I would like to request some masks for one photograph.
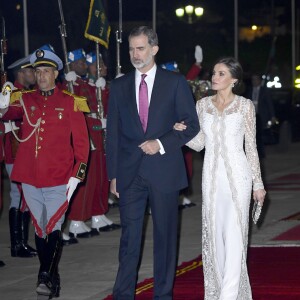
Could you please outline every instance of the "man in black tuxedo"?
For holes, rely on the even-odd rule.
[[[274,123],[276,119],[275,116],[274,108],[270,94],[267,87],[262,84],[262,76],[258,74],[253,74],[251,78],[251,82],[252,84],[251,88],[247,91],[246,97],[252,100],[255,107],[256,113],[256,128],[257,132],[256,136],[258,153],[260,158],[265,158],[264,140],[263,138],[264,134],[264,130],[270,126],[268,122]]]
[[[119,268],[113,291],[114,300],[134,299],[145,211],[148,198],[152,214],[154,231],[154,299],[172,299],[172,291],[176,267],[177,239],[178,194],[181,189],[187,186],[187,181],[184,162],[181,147],[196,135],[199,130],[199,124],[191,91],[185,79],[182,75],[162,69],[155,64],[154,58],[158,51],[158,41],[156,33],[145,25],[132,30],[129,36],[129,50],[130,58],[135,70],[112,81],[110,91],[109,105],[107,125],[107,143],[106,147],[108,176],[111,181],[110,191],[120,198],[119,202],[122,231],[119,252]],[[179,121],[188,125],[185,131],[173,131],[173,125]],[[145,107],[145,96],[147,103]]]

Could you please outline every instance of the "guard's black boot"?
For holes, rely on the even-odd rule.
[[[21,232],[21,214],[19,209],[15,208],[10,208],[9,213],[9,224],[10,228],[11,246],[11,256],[14,257],[31,257],[36,256],[22,243]]]
[[[62,251],[62,239],[61,232],[57,230],[48,235],[45,247],[44,255],[38,256],[42,261],[38,279],[38,284],[36,292],[41,295],[49,295],[50,298],[55,297],[59,297],[61,287],[60,286],[60,277],[58,271],[58,266],[60,259]],[[39,254],[39,248],[37,245],[38,252]]]
[[[37,252],[34,248],[29,245],[28,244],[29,225],[30,221],[30,215],[29,211],[24,211],[26,212],[20,212],[21,228],[21,241],[24,246],[30,251],[33,256],[37,255]]]
[[[52,284],[50,280],[50,277],[47,271],[49,268],[47,257],[47,243],[46,239],[42,238],[38,237],[40,236],[35,235],[35,240],[38,256],[40,262],[40,266],[38,276],[37,287],[36,292],[41,295],[43,295],[50,296],[51,292]]]
[[[55,251],[53,257],[52,263],[50,269],[50,273],[52,277],[52,281],[53,285],[52,290],[52,296],[55,297],[59,297],[60,295],[60,288],[61,290],[60,281],[60,276],[58,270],[58,266],[61,258],[63,246],[62,234],[61,231],[57,230],[48,235],[48,239],[49,249],[53,249],[55,246]]]

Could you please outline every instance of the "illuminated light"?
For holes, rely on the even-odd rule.
[[[195,10],[195,15],[198,17],[202,16],[204,12],[204,9],[201,7],[196,7]]]
[[[16,10],[20,10],[21,9],[21,5],[19,4],[16,5]]]
[[[294,86],[297,88],[300,89],[300,84],[298,84]]]
[[[185,8],[185,12],[189,15],[193,14],[194,8],[192,5],[187,5]]]
[[[298,67],[297,65],[295,69],[298,71],[300,70],[300,65],[298,65]]]
[[[252,25],[251,29],[254,31],[255,31],[259,28],[255,25]]]
[[[179,17],[183,17],[184,15],[184,9],[183,8],[180,8],[176,9],[175,13],[176,11],[176,16]]]
[[[295,79],[295,83],[298,84],[300,84],[300,78],[296,78],[298,79]]]
[[[195,22],[197,20],[204,14],[204,10],[203,8],[199,6],[195,7],[192,5],[187,5],[184,7],[182,7],[175,9],[175,12],[176,16],[182,20],[187,21],[187,23],[191,24]]]

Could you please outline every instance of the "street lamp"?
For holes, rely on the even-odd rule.
[[[175,10],[176,16],[179,18],[183,19],[186,14],[187,18],[187,22],[190,24],[192,24],[195,17],[197,18],[197,19],[203,15],[204,11],[205,10],[203,8],[198,6],[196,7],[192,6],[194,5],[188,5],[183,8],[182,7]]]

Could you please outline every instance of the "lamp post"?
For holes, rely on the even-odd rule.
[[[197,19],[203,15],[204,11],[204,9],[203,8],[199,6],[187,5],[187,6],[179,8],[178,7],[175,11],[177,17],[183,20],[186,15],[188,24],[192,24],[194,22],[195,18]]]

